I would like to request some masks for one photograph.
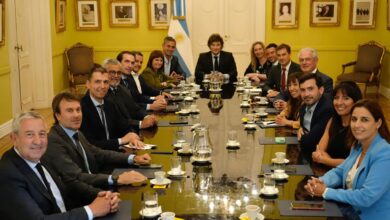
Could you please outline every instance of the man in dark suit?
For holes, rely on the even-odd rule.
[[[94,67],[88,77],[86,84],[88,91],[84,96],[81,101],[82,112],[84,116],[82,119],[81,130],[89,141],[96,146],[101,147],[104,149],[117,150],[120,145],[131,143],[131,145],[141,147],[144,145],[137,134],[133,132],[130,125],[126,119],[122,118],[116,109],[114,104],[104,98],[108,91],[109,87],[109,83],[108,74],[104,68],[100,67]]]
[[[81,125],[82,117],[83,117],[80,104],[77,98],[73,95],[69,93],[60,93],[53,99],[52,108],[54,113],[55,123],[49,133],[49,148],[45,156],[52,161],[54,167],[66,183],[75,179],[100,188],[106,188],[111,185],[123,185],[137,182],[141,182],[146,179],[142,174],[132,171],[124,173],[118,176],[114,176],[104,173],[111,173],[113,167],[122,166],[128,166],[133,163],[146,164],[150,163],[150,156],[146,154],[142,155],[131,155],[113,151],[101,149],[90,144],[79,129]]]
[[[303,73],[310,73],[315,74],[322,79],[323,84],[324,88],[324,94],[327,98],[331,100],[332,99],[333,91],[333,82],[332,78],[331,78],[325,74],[320,72],[317,67],[318,63],[318,55],[316,50],[312,48],[304,48],[299,51],[298,56],[300,68]],[[284,91],[286,92],[281,92],[275,99],[274,103],[274,107],[282,111],[285,107],[289,98],[288,90]]]
[[[176,48],[176,40],[172,37],[168,36],[164,38],[164,39],[162,47],[162,51],[164,56],[164,73],[168,76],[170,76],[175,79],[176,82],[180,82],[180,80],[184,80],[187,75],[181,67],[178,58],[173,54]]]
[[[164,97],[169,95],[166,93],[155,89],[149,86],[140,75],[140,69],[142,65],[143,59],[143,54],[139,52],[121,51],[117,56],[117,60],[121,63],[122,71],[122,77],[121,84],[125,86],[131,93],[135,101],[146,109],[149,110],[157,111],[165,109],[167,105],[166,101]],[[138,58],[138,60],[135,59]]]
[[[222,73],[224,77],[225,83],[232,83],[237,81],[237,73],[236,64],[232,53],[228,52],[222,51],[224,43],[222,37],[218,34],[212,34],[208,40],[208,46],[210,50],[209,52],[201,53],[198,59],[195,71],[195,82],[201,85],[205,74],[209,74],[213,71],[217,71]]]
[[[157,124],[157,120],[155,115],[148,115],[146,110],[139,106],[134,100],[130,92],[127,88],[120,84],[121,76],[122,75],[120,62],[115,59],[106,59],[103,64],[103,66],[107,71],[109,75],[109,81],[110,87],[105,98],[115,104],[115,106],[122,117],[127,119],[133,128],[137,129],[141,129],[151,127]]]
[[[35,112],[26,112],[16,117],[13,122],[11,137],[14,147],[6,152],[0,162],[0,215],[2,219],[12,220],[29,219],[51,219],[55,220],[86,219],[90,219],[108,214],[117,210],[119,201],[117,193],[106,192],[92,193],[76,186],[78,182],[70,183],[66,186],[52,169],[49,162],[41,158],[46,151],[47,147],[46,125],[42,116]],[[91,204],[83,207],[75,208],[70,199],[71,194],[74,198],[79,197],[90,197]]]
[[[277,96],[281,92],[287,90],[287,78],[289,74],[300,71],[299,65],[291,60],[291,49],[289,45],[285,44],[282,44],[277,47],[276,52],[278,59],[278,65],[273,66],[269,74],[269,77],[266,82],[262,89],[263,89],[263,94],[270,98]]]
[[[303,104],[300,110],[300,123],[301,127],[298,131],[298,140],[300,140],[300,145],[303,155],[306,160],[311,161],[311,156],[322,136],[328,121],[332,116],[333,110],[332,102],[325,96],[323,95],[324,91],[323,83],[321,78],[315,74],[307,73],[300,77],[299,81],[300,85],[300,92]]]

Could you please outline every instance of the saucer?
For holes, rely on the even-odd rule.
[[[198,158],[193,156],[192,158],[191,156],[191,160],[195,162],[207,162],[211,160],[211,157],[205,158]]]
[[[260,117],[264,117],[268,116],[268,113],[264,112],[260,113],[256,113],[256,115],[258,115]]]
[[[192,150],[190,149],[187,151],[182,150],[184,149],[179,149],[177,152],[180,154],[192,154]]]
[[[192,97],[186,97],[185,96],[184,101],[193,101],[195,99]]]
[[[182,148],[182,144],[187,143],[185,142],[179,142],[172,145],[176,148]]]
[[[278,188],[274,187],[272,191],[267,191],[267,193],[264,189],[263,187],[260,191],[260,194],[268,196],[277,195],[279,192]]]
[[[145,217],[150,218],[159,216],[162,212],[161,206],[158,206],[158,207],[146,209],[141,209],[139,212],[140,215]]]
[[[239,217],[240,220],[249,220],[249,218],[246,212],[244,213],[242,213]],[[256,220],[262,220],[264,219],[264,215],[263,215],[260,213],[258,213],[256,217]]]
[[[168,175],[173,176],[183,176],[186,172],[182,170],[181,169],[180,173],[175,173],[171,170],[167,172]]]
[[[151,184],[156,185],[167,185],[171,183],[171,180],[166,178],[164,178],[162,183],[157,182],[157,180],[155,179],[151,179],[150,182]]]
[[[237,147],[235,146],[240,146],[240,143],[237,141],[232,142],[228,141],[226,145],[226,146]]]
[[[245,129],[256,129],[256,124],[249,123],[245,125]]]
[[[240,107],[250,107],[250,104],[248,103],[242,103],[241,102]]]
[[[280,180],[288,179],[289,175],[285,173],[277,175],[275,175],[274,172],[271,176],[273,179]]]
[[[209,89],[209,91],[214,92],[219,92],[223,90],[221,89]]]
[[[236,90],[237,92],[241,92],[245,90],[244,89],[243,87],[237,87]]]
[[[177,114],[182,115],[189,115],[190,113],[189,109],[188,111],[186,110],[182,110],[177,112],[179,113]]]
[[[195,114],[200,113],[200,110],[198,109],[194,109],[196,110],[191,110],[190,113]]]
[[[288,164],[290,161],[288,159],[284,159],[284,162],[277,162],[277,158],[273,158],[271,161],[273,162],[271,163],[280,164]]]

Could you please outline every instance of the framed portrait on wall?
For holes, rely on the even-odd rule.
[[[76,11],[76,29],[79,30],[101,30],[100,8],[100,1],[98,0],[76,0],[76,5],[75,3]]]
[[[339,0],[311,0],[310,13],[310,26],[339,26],[340,24],[340,15],[341,1]]]
[[[299,0],[273,0],[272,21],[272,27],[275,28],[298,28],[298,6]]]
[[[56,30],[57,34],[59,32],[62,32],[66,30],[66,0],[56,0],[55,18]]]
[[[390,30],[390,0],[387,0],[387,29]]]
[[[5,43],[5,0],[0,0],[0,46],[4,45]]]
[[[171,0],[149,0],[149,6],[148,10],[149,18],[149,25],[150,29],[168,29],[172,12],[172,4]]]
[[[377,4],[377,0],[351,0],[350,7],[350,28],[353,29],[366,29],[375,28],[376,12]]]
[[[138,27],[138,0],[110,0],[109,6],[110,26],[113,27]]]

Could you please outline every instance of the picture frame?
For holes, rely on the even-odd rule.
[[[376,15],[377,7],[377,0],[350,0],[350,21],[349,23],[350,29],[371,29],[375,28]]]
[[[55,8],[55,19],[56,31],[57,33],[62,32],[66,30],[66,11],[67,9],[66,4],[66,0],[56,0]]]
[[[6,45],[5,44],[5,0],[0,0],[0,46]]]
[[[110,27],[137,27],[139,26],[138,11],[138,0],[110,0],[109,7],[109,15]]]
[[[341,0],[311,0],[310,11],[310,26],[314,27],[319,26],[339,26],[340,24]]]
[[[387,0],[387,29],[390,30],[390,0]]]
[[[149,28],[152,29],[168,29],[172,12],[172,1],[170,0],[149,0],[148,10],[149,20]]]
[[[75,4],[76,10],[76,29],[79,30],[101,30],[100,5],[100,0],[76,0]]]
[[[273,0],[272,15],[272,27],[276,29],[277,28],[281,29],[286,28],[284,29],[293,28],[298,28],[298,26],[299,0]]]

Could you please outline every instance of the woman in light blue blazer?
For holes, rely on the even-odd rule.
[[[343,163],[328,172],[323,176],[319,178],[311,178],[305,187],[312,195],[322,197],[327,200],[331,200],[351,205],[352,210],[347,217],[354,219],[388,219],[390,215],[390,176],[389,172],[390,168],[390,135],[388,127],[382,111],[378,103],[371,100],[361,100],[356,103],[352,109],[351,124],[350,122],[353,143],[350,155],[346,159]]]

